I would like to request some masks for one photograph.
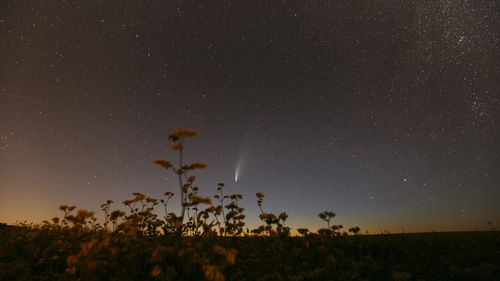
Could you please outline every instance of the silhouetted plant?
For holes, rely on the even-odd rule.
[[[104,212],[104,227],[107,227],[108,225],[109,220],[110,216],[110,209],[111,205],[113,202],[112,200],[108,200],[100,206],[102,211]]]
[[[225,205],[225,207],[228,211],[225,217],[225,221],[224,234],[235,235],[239,235],[243,232],[243,228],[245,224],[243,220],[245,219],[244,208],[239,207],[238,200],[244,199],[241,194],[224,195],[224,197],[231,200],[229,204]]]
[[[323,221],[327,222],[328,227],[329,229],[331,228],[330,223],[330,221],[337,215],[333,212],[329,211],[324,211],[326,212],[323,212],[318,215]]]
[[[343,229],[343,225],[334,225],[330,228],[332,229],[334,234],[338,236],[341,235],[341,229]]]
[[[62,222],[63,226],[68,226],[68,222],[67,218],[70,214],[70,213],[77,207],[73,206],[62,205],[58,208],[64,212],[64,214]]]
[[[169,135],[169,139],[173,142],[171,149],[179,151],[178,168],[174,167],[169,161],[159,160],[153,161],[157,164],[177,174],[180,189],[181,209],[181,215],[177,217],[176,226],[178,232],[182,235],[183,229],[183,225],[185,217],[186,211],[189,207],[188,202],[189,191],[196,177],[191,177],[188,175],[189,171],[197,169],[205,168],[206,164],[196,162],[189,164],[184,164],[183,154],[185,138],[198,135],[194,131],[182,128],[178,128],[173,133]],[[194,224],[191,217],[190,224]]]
[[[190,186],[190,190],[191,190],[188,194],[188,199],[186,203],[187,207],[186,209],[188,216],[187,228],[191,231],[191,234],[197,235],[199,234],[198,230],[201,226],[200,221],[201,218],[198,213],[200,208],[198,208],[199,204],[204,204],[211,205],[211,199],[207,197],[198,196],[198,192],[199,188],[196,186]],[[188,212],[192,209],[195,213],[192,215]],[[189,177],[194,180],[193,176]]]
[[[318,229],[317,233],[321,236],[325,237],[329,237],[333,235],[333,233],[332,229],[328,228],[320,228],[322,229]]]
[[[302,236],[307,236],[309,232],[309,229],[305,228],[298,228],[297,230],[299,234],[304,235]]]
[[[492,221],[487,221],[487,223],[489,226],[489,230],[491,231],[495,231],[495,227],[494,229]]]
[[[113,226],[113,231],[116,230],[116,227],[118,223],[118,219],[124,216],[125,216],[125,212],[124,212],[120,210],[116,210],[112,211],[109,217],[109,220],[112,222]]]
[[[358,226],[353,227],[349,228],[349,230],[347,230],[355,235],[359,235],[358,234],[360,231],[360,227]]]
[[[219,234],[224,236],[226,235],[226,231],[225,231],[227,223],[224,208],[224,199],[226,198],[223,192],[224,184],[225,183],[218,183],[217,190],[219,193],[214,195],[214,198],[218,201],[218,205],[213,211],[216,220],[216,224],[219,229]],[[219,216],[222,216],[222,222],[220,221],[219,220]]]
[[[290,228],[285,226],[285,222],[288,216],[285,212],[280,213],[278,217],[272,213],[267,213],[263,211],[262,206],[263,201],[265,196],[263,192],[257,192],[256,194],[258,206],[261,212],[259,218],[267,224],[264,226],[260,226],[259,228],[252,230],[253,233],[260,234],[265,231],[271,236],[277,235],[288,236],[290,233]],[[276,225],[276,229],[273,229],[273,225]]]

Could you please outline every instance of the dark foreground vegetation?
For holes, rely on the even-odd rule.
[[[196,177],[190,174],[195,170],[204,168],[206,164],[194,162],[186,165],[183,158],[184,139],[196,135],[192,130],[178,129],[170,135],[173,149],[179,151],[178,165],[161,159],[154,162],[178,175],[180,211],[176,213],[171,211],[170,201],[176,194],[168,190],[162,199],[151,198],[136,192],[132,198],[123,202],[124,210],[114,209],[112,200],[108,200],[100,207],[104,214],[104,221],[99,223],[93,212],[66,205],[59,206],[63,214],[39,225],[21,224],[11,226],[0,223],[0,280],[209,280],[213,281],[234,280],[462,280],[500,280],[500,235],[498,231],[480,232],[380,235],[361,235],[359,226],[349,227],[346,232],[343,226],[333,224],[334,212],[326,211],[317,215],[327,226],[313,233],[303,227],[296,230],[300,236],[291,237],[292,230],[285,224],[289,216],[284,212],[276,215],[265,211],[263,192],[256,194],[262,225],[252,230],[245,227],[245,210],[238,205],[243,198],[242,194],[226,194],[223,183],[218,184],[213,197],[200,196],[200,187],[195,185]]]
[[[210,236],[200,237],[158,236],[154,237],[125,235],[106,232],[79,231],[75,229],[57,229],[46,227],[17,226],[0,228],[0,280],[465,280],[499,280],[500,272],[500,232],[476,232],[341,236],[335,237],[312,234],[305,237],[265,236],[230,237]]]

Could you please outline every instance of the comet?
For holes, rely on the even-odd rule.
[[[244,157],[240,155],[236,163],[235,169],[234,180],[235,182],[239,182],[238,181],[241,175],[243,167],[244,167]]]
[[[241,144],[239,149],[236,154],[235,162],[234,175],[234,182],[238,182],[243,175],[245,175],[246,170],[250,160],[252,159],[252,155],[251,153],[252,149],[251,144],[248,140]]]

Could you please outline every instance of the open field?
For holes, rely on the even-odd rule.
[[[113,233],[103,230],[96,231],[73,228],[18,226],[2,226],[0,230],[0,280],[496,280],[500,274],[500,232],[465,232],[340,236],[328,236],[312,234],[305,237],[269,236],[224,237],[216,236],[183,237],[175,236],[146,236],[135,233]]]

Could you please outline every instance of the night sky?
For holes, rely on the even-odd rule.
[[[289,226],[315,229],[324,225],[316,214],[328,210],[338,213],[334,221],[348,227],[359,225],[363,231],[438,231],[488,229],[487,220],[500,225],[500,5],[498,1],[465,0],[305,1],[35,1],[5,0],[0,5],[0,221],[11,223],[18,221],[40,222],[62,213],[56,208],[64,203],[96,211],[105,200],[114,199],[116,208],[135,191],[159,198],[168,190],[178,193],[175,176],[152,162],[156,159],[176,160],[167,137],[177,126],[196,130],[200,136],[186,141],[186,160],[208,163],[207,169],[196,173],[202,195],[215,195],[217,182],[226,182],[226,193],[243,193],[249,228],[259,225],[255,191],[265,192],[264,210],[289,213]]]

